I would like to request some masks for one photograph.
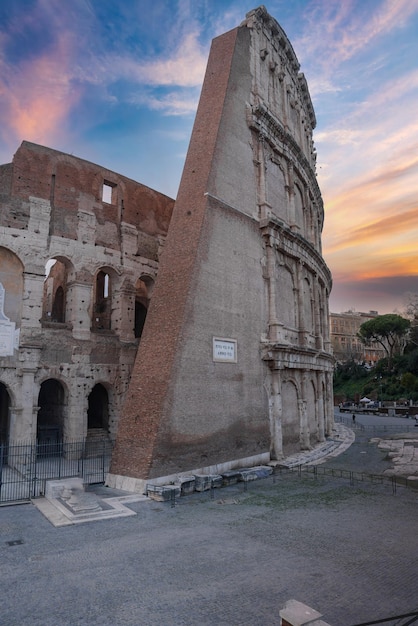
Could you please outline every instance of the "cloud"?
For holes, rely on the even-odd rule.
[[[360,3],[353,0],[327,0],[327,2],[314,2],[309,4],[304,14],[306,25],[304,36],[295,39],[295,45],[300,51],[299,57],[302,62],[314,58],[316,67],[322,66],[322,70],[329,76],[334,69],[352,58],[362,51],[370,47],[373,42],[394,30],[402,28],[410,17],[418,11],[418,0],[386,0],[381,3]]]
[[[381,314],[404,310],[405,308],[408,293],[418,294],[418,276],[413,276],[400,274],[391,277],[373,278],[362,280],[342,280],[344,279],[335,280],[330,299],[330,311],[335,312],[346,311],[352,309],[365,312],[371,310],[376,310]]]
[[[4,65],[2,67],[0,82],[1,103],[0,108],[4,137],[7,128],[7,137],[10,141],[15,137],[20,137],[40,143],[46,143],[61,129],[65,128],[68,113],[80,97],[80,92],[72,83],[72,77],[69,65],[69,60],[71,56],[71,43],[64,34],[48,51],[44,52],[33,58],[21,61],[19,65],[12,69]]]
[[[161,56],[157,58],[143,61],[125,57],[112,57],[108,65],[113,67],[112,74],[115,78],[120,76],[127,77],[134,82],[147,85],[187,87],[196,86],[202,83],[207,61],[207,53],[198,42],[198,36],[197,32],[190,32],[182,39],[175,51],[168,56]]]
[[[194,114],[197,108],[200,93],[200,89],[194,90],[190,90],[173,91],[160,95],[156,92],[152,92],[142,91],[129,98],[130,103],[136,105],[144,105],[153,110],[160,111],[165,115],[177,116],[181,116]]]

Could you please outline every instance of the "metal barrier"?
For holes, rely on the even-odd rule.
[[[368,622],[364,622],[360,624],[356,624],[355,626],[368,626],[385,624],[389,626],[408,626],[418,622],[418,611],[407,613],[405,614]]]
[[[379,474],[370,474],[351,470],[328,468],[323,465],[309,465],[297,465],[292,467],[280,466],[275,466],[273,474],[273,483],[278,475],[297,473],[300,477],[304,474],[313,476],[315,479],[319,476],[338,478],[344,479],[349,481],[350,485],[354,485],[360,482],[386,486],[391,488],[393,494],[397,494],[397,487],[401,487],[413,489],[417,489],[416,481],[411,481],[407,478],[402,476],[387,476]]]
[[[416,431],[418,437],[418,429],[415,425],[415,423],[411,423],[411,425],[406,425],[403,423],[398,425],[394,424],[386,425],[383,424],[377,425],[370,424],[366,425],[359,423],[357,420],[353,422],[352,419],[344,417],[335,414],[334,418],[335,422],[341,423],[355,430],[367,431],[376,432],[380,431],[381,432],[409,432]]]
[[[82,478],[85,484],[93,484],[104,483],[106,475],[109,470],[111,454],[111,446],[109,441],[85,442],[36,442],[0,445],[0,504],[22,502],[44,495],[47,480],[54,480],[62,478],[78,477]]]

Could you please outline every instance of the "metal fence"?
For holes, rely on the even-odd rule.
[[[354,626],[374,626],[386,624],[384,625],[388,626],[408,626],[412,624],[416,624],[418,621],[418,611],[408,613],[404,614],[373,621],[365,622]]]
[[[417,490],[417,482],[404,476],[388,476],[381,474],[374,474],[345,469],[330,468],[325,465],[307,465],[298,465],[291,467],[275,467],[273,475],[273,483],[276,477],[297,472],[299,476],[306,475],[311,476],[316,479],[321,476],[344,479],[349,481],[350,485],[354,486],[360,483],[368,483],[371,485],[380,485],[391,488],[393,494],[397,494],[397,488],[400,487]]]
[[[85,484],[96,484],[104,482],[106,474],[109,470],[111,454],[111,447],[108,441],[86,442],[45,442],[10,444],[0,446],[0,504],[28,501],[32,498],[44,495],[47,481],[80,476]]]
[[[361,424],[358,420],[354,421],[351,419],[336,414],[334,417],[335,422],[341,423],[348,427],[352,428],[354,430],[377,433],[378,432],[387,433],[412,432],[416,432],[418,437],[418,428],[415,424],[415,421],[411,420],[411,424],[400,423],[399,425],[393,424]],[[356,414],[358,418],[360,415]]]

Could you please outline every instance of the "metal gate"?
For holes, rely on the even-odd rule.
[[[108,441],[91,442],[87,443],[83,442],[40,442],[14,445],[10,444],[0,446],[0,504],[26,501],[44,495],[47,480],[56,480],[61,478],[80,477],[85,484],[93,484],[104,483],[106,474],[109,470],[111,454],[111,446]]]

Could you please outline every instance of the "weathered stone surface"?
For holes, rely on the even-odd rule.
[[[83,440],[89,427],[89,396],[98,384],[102,386],[102,395],[95,403],[95,411],[102,414],[103,427],[114,439],[118,419],[128,384],[139,340],[135,333],[135,307],[140,303],[146,311],[157,272],[159,252],[165,237],[174,201],[140,184],[92,163],[39,145],[23,142],[16,152],[12,163],[0,167],[0,282],[5,289],[4,314],[14,323],[19,336],[12,354],[0,354],[0,439],[17,442],[32,440],[40,435],[39,426],[54,427],[59,438]],[[108,276],[108,295],[99,300],[98,281],[101,273]],[[45,404],[51,396],[49,389],[42,397],[41,387],[51,381],[55,384],[56,397],[50,401],[47,415]],[[102,192],[106,183],[111,185],[112,195],[110,203],[103,200]],[[45,277],[48,260],[49,276]]]
[[[275,20],[261,7],[249,13],[241,26],[214,39],[179,191],[161,261],[151,307],[119,426],[110,477],[155,478],[235,460],[234,468],[244,464],[247,457],[268,453],[273,459],[312,446],[331,432],[333,422],[332,365],[328,326],[328,298],[332,278],[321,254],[321,232],[324,218],[322,201],[315,174],[315,153],[312,140],[315,117],[306,83],[289,40]],[[215,358],[214,343],[223,342],[227,349]]]

